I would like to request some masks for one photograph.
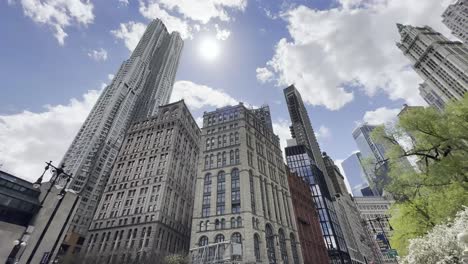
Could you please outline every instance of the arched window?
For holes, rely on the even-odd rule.
[[[236,232],[237,233],[233,233],[231,237],[231,240],[232,242],[242,244],[242,238],[240,233]]]
[[[259,241],[260,239],[258,234],[254,234],[254,251],[255,257],[257,262],[260,262],[261,261],[260,250],[260,241]]]
[[[235,167],[231,172],[231,203],[232,213],[240,213],[241,206],[240,193],[240,183],[239,170]]]
[[[237,132],[235,132],[235,144],[238,144],[239,142],[239,133]]]
[[[224,252],[225,250],[226,244],[222,245],[219,245],[218,249],[217,258],[218,260],[223,259]],[[225,239],[224,235],[220,234],[217,234],[215,238],[215,242],[218,243],[225,241]]]
[[[279,241],[280,247],[281,257],[283,261],[283,263],[288,264],[288,258],[286,245],[286,241],[284,233],[282,229],[279,229]]]
[[[213,168],[214,166],[214,155],[212,154],[210,155],[209,168]]]
[[[210,208],[211,188],[211,174],[209,173],[205,175],[204,182],[204,188],[202,206],[202,217],[208,217],[210,213]]]
[[[209,169],[209,157],[207,154],[205,157],[205,163],[204,167],[205,169]]]
[[[215,241],[216,243],[223,242],[225,239],[224,235],[220,234],[218,234],[217,236],[216,234]]]
[[[265,230],[266,236],[266,240],[267,254],[269,263],[276,263],[275,246],[275,238],[273,232],[273,228],[272,230],[271,225],[267,224]]]
[[[210,148],[210,140],[208,137],[206,140],[206,149],[209,150]]]
[[[208,244],[208,237],[204,236],[202,236],[199,240],[199,244],[197,244],[201,247],[202,246],[207,246]]]
[[[222,166],[226,166],[227,165],[227,161],[226,152],[222,152]]]
[[[222,140],[222,145],[223,147],[227,145],[227,136],[225,135],[223,135]]]
[[[230,221],[231,223],[231,228],[236,228],[237,226],[236,225],[237,223],[235,218],[233,216]]]
[[[221,229],[225,229],[226,227],[225,219],[223,217],[221,220]]]
[[[234,137],[233,133],[230,133],[229,137],[230,139],[230,145],[233,145],[234,143]]]
[[[239,149],[236,149],[235,152],[235,164],[239,164],[240,162]]]
[[[237,218],[237,227],[242,227],[242,219],[239,215]]]
[[[217,218],[215,221],[215,230],[219,230],[220,228],[220,222]]]
[[[218,139],[217,142],[217,146],[218,148],[222,146],[222,140],[221,142],[222,138],[220,134],[217,139]]]
[[[291,251],[292,249],[293,264],[299,264],[299,259],[295,237],[293,233],[290,234]]]

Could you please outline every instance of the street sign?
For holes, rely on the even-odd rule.
[[[392,258],[396,258],[398,255],[397,250],[393,249],[390,249],[388,252],[388,256]]]
[[[50,252],[45,252],[41,259],[40,264],[47,264],[49,259]]]

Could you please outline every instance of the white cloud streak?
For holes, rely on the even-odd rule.
[[[215,24],[216,35],[216,39],[221,40],[223,41],[228,39],[231,33],[229,30],[225,29],[220,29],[218,24]]]
[[[401,110],[397,108],[393,109],[390,109],[385,107],[381,107],[372,111],[368,111],[364,113],[363,121],[371,125],[380,125],[395,121],[397,115],[400,111]]]
[[[119,39],[123,40],[126,47],[132,52],[137,45],[140,39],[144,33],[146,29],[146,25],[142,23],[131,21],[130,21],[126,23],[121,23],[119,29],[113,30],[111,30],[111,34],[118,39]]]
[[[223,107],[229,105],[236,105],[238,101],[222,90],[218,90],[205,85],[196,84],[190,81],[183,80],[175,82],[171,98],[171,102],[174,102],[183,99],[190,109],[199,109],[203,107],[209,106],[214,107]]]
[[[283,38],[277,43],[273,57],[264,66],[276,76],[267,78],[257,72],[259,81],[275,81],[277,86],[286,86],[294,82],[308,104],[322,105],[332,110],[337,110],[353,100],[354,96],[352,89],[361,89],[371,97],[379,91],[384,91],[392,100],[401,99],[412,105],[423,103],[417,89],[420,79],[414,71],[407,66],[409,62],[394,44],[400,39],[395,25],[397,22],[418,25],[429,25],[445,34],[449,32],[440,22],[440,16],[450,0],[439,1],[375,0],[341,0],[341,6],[328,10],[316,10],[303,6],[294,7],[283,13],[282,17],[287,21],[290,40]],[[262,67],[260,73],[266,72]]]
[[[93,4],[88,0],[21,0],[21,5],[26,16],[30,18],[35,22],[40,24],[44,24],[53,28],[55,32],[54,35],[60,45],[64,45],[65,39],[68,35],[65,31],[65,28],[73,25],[81,25],[86,26],[89,24],[93,23],[94,18],[93,9]]]
[[[98,50],[92,50],[88,52],[88,56],[92,59],[96,61],[103,61],[107,60],[108,56],[107,51],[105,49],[101,48]]]

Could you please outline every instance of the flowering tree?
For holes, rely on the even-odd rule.
[[[457,240],[457,235],[462,232],[468,230],[468,207],[465,207],[463,210],[458,212],[453,222],[437,225],[426,235],[422,237],[411,239],[409,242],[408,255],[403,258],[401,263],[406,264],[418,264],[422,263],[445,264],[462,264],[461,258],[463,250],[462,245],[459,244]]]

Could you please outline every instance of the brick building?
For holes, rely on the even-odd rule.
[[[329,260],[326,246],[323,239],[322,233],[320,229],[320,223],[317,211],[314,205],[311,192],[307,183],[295,173],[288,171],[288,180],[293,207],[296,218],[296,222],[298,230],[299,239],[301,244],[304,263],[311,264],[328,264]]]

